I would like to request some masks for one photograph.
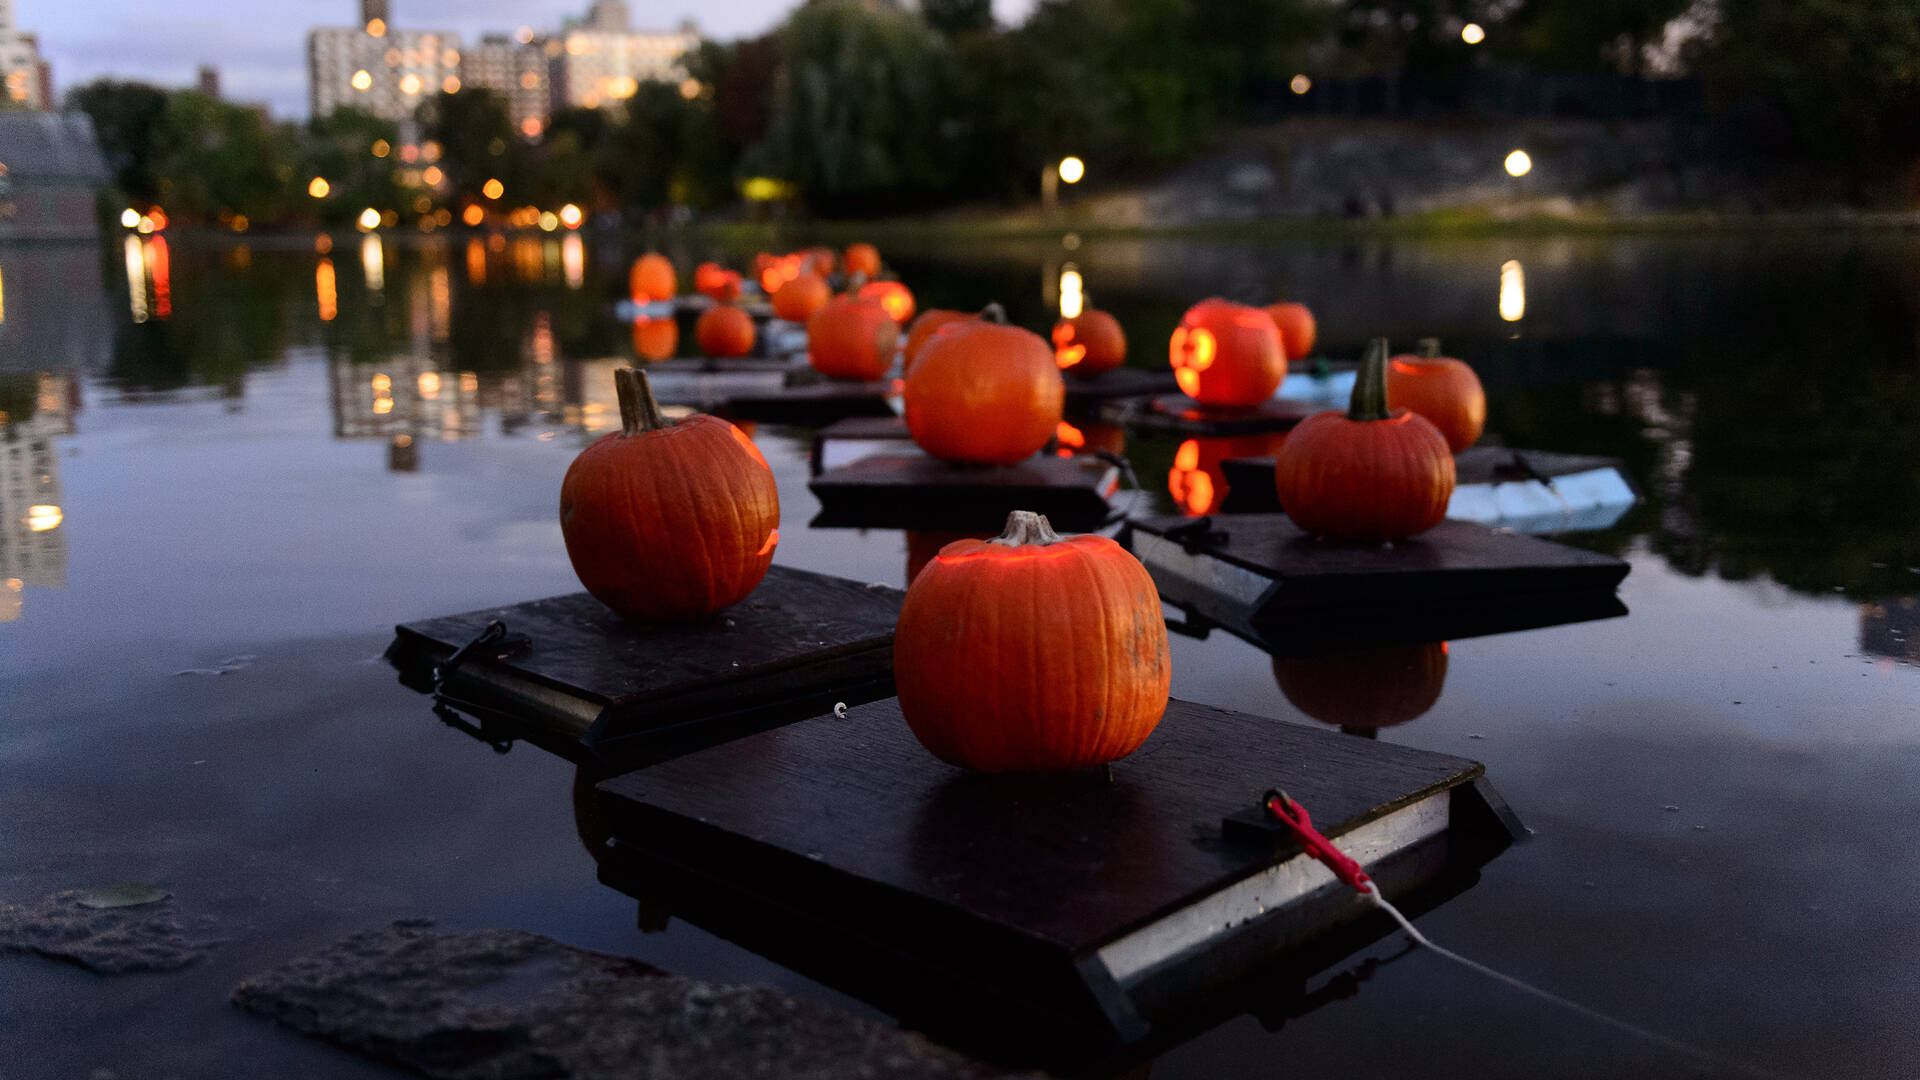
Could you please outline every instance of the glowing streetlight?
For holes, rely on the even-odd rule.
[[[315,176],[308,186],[308,194],[315,199],[325,199],[331,190],[329,182],[323,177]]]
[[[376,209],[370,207],[363,210],[356,221],[360,230],[370,232],[381,225],[381,213]]]
[[[1297,74],[1290,80],[1289,87],[1295,95],[1304,95],[1311,90],[1312,84],[1310,77],[1304,74]]]
[[[1532,165],[1530,155],[1522,149],[1515,149],[1505,158],[1504,166],[1509,175],[1517,178],[1525,175],[1531,171]]]
[[[55,505],[33,505],[28,508],[26,522],[30,531],[39,532],[49,531],[59,526],[63,520],[63,513],[60,507]]]
[[[1060,161],[1058,168],[1058,173],[1061,180],[1070,184],[1078,182],[1085,175],[1085,165],[1081,159],[1075,156],[1068,156]]]
[[[559,217],[550,210],[539,214],[537,221],[538,227],[547,232],[553,232],[559,227],[560,221]]]
[[[467,226],[478,227],[485,218],[485,211],[477,204],[469,204],[462,213],[462,220]]]
[[[377,17],[368,21],[365,28],[368,36],[376,38],[384,37],[387,31],[387,26],[383,19]]]
[[[359,69],[351,76],[351,84],[355,90],[363,92],[369,90],[372,84],[372,76],[366,69]]]
[[[499,200],[504,193],[504,186],[501,181],[496,178],[491,178],[483,184],[482,192],[485,197],[491,200]]]
[[[1461,40],[1470,45],[1477,45],[1485,39],[1485,31],[1479,24],[1469,22],[1461,29]]]
[[[559,210],[558,215],[560,222],[570,229],[575,229],[579,227],[583,219],[583,211],[577,205],[569,203],[565,205]]]
[[[137,228],[142,216],[135,210],[127,207],[120,216],[120,222],[123,227],[129,229]]]
[[[1085,175],[1085,163],[1076,156],[1067,156],[1055,164],[1043,167],[1041,175],[1041,188],[1043,212],[1050,216],[1057,210],[1059,184],[1063,181],[1070,184],[1078,182]]]

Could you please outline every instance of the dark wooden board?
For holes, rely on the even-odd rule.
[[[1457,485],[1506,483],[1561,476],[1610,467],[1626,478],[1625,466],[1618,458],[1568,454],[1490,446],[1473,446],[1455,456],[1456,480]],[[1272,457],[1227,458],[1220,465],[1228,490],[1221,508],[1228,513],[1276,512],[1281,509],[1273,481],[1274,461]]]
[[[1166,600],[1182,610],[1181,620],[1168,619],[1169,631],[1204,640],[1218,627],[1278,657],[1316,656],[1379,647],[1455,640],[1553,627],[1626,616],[1630,611],[1613,591],[1573,591],[1512,596],[1495,603],[1421,603],[1417,599],[1385,609],[1378,606],[1351,606],[1272,611],[1259,615],[1230,603]]]
[[[892,698],[760,734],[603,782],[599,808],[616,853],[601,865],[605,881],[897,1012],[943,987],[962,987],[994,1027],[1045,1020],[1055,1049],[1082,1038],[1134,1042],[1175,1003],[1312,941],[1359,914],[1358,902],[1330,882],[1292,906],[1213,931],[1225,952],[1181,953],[1195,965],[1164,963],[1117,983],[1099,950],[1299,855],[1292,840],[1258,831],[1229,835],[1224,819],[1257,807],[1263,792],[1277,785],[1309,807],[1319,828],[1336,839],[1405,808],[1451,797],[1455,810],[1439,862],[1475,868],[1514,838],[1513,824],[1488,818],[1489,793],[1474,762],[1176,700],[1147,744],[1111,769],[1048,775],[979,775],[942,764],[916,743]],[[1419,871],[1386,876],[1390,893],[1434,879],[1434,850],[1424,848]]]
[[[911,450],[911,437],[903,417],[890,415],[885,417],[852,417],[834,422],[817,431],[811,444],[809,458],[809,475],[817,477],[826,469],[825,459],[828,443],[848,442],[897,443],[901,450]]]
[[[896,391],[890,380],[863,382],[839,380],[823,380],[771,389],[744,389],[713,404],[718,415],[732,419],[814,426],[820,426],[849,417],[886,417],[896,415],[887,400],[887,395]]]
[[[775,565],[750,597],[696,624],[669,626],[628,623],[584,592],[401,625],[388,655],[409,685],[429,690],[432,669],[497,619],[512,633],[530,636],[532,646],[512,656],[464,664],[448,682],[449,694],[489,705],[489,713],[522,717],[525,737],[562,750],[577,745],[586,757],[605,759],[626,741],[664,733],[697,742],[702,724],[739,727],[790,720],[818,709],[820,700],[870,699],[890,693],[892,634],[903,595],[899,591]]]
[[[1324,405],[1288,398],[1274,398],[1254,406],[1234,407],[1204,405],[1182,394],[1174,394],[1151,399],[1131,399],[1108,401],[1100,405],[1100,418],[1145,432],[1187,435],[1236,435],[1289,430],[1307,417],[1324,409]]]
[[[808,483],[823,508],[813,525],[825,527],[858,527],[999,530],[1012,510],[1029,510],[1047,515],[1057,529],[1088,532],[1102,524],[1111,512],[1108,500],[1118,484],[1118,469],[1097,459],[1038,456],[1012,466],[965,466],[942,462],[922,454],[878,454],[823,472]]]
[[[1081,377],[1063,373],[1065,388],[1064,409],[1068,416],[1090,416],[1095,414],[1102,402],[1122,398],[1154,397],[1177,393],[1178,385],[1171,367],[1162,367],[1151,369],[1121,367],[1090,377]]]
[[[676,357],[647,364],[641,369],[651,375],[657,373],[680,374],[727,373],[765,373],[782,375],[795,368],[796,362],[790,358],[751,355],[746,357],[718,358],[695,356]]]
[[[1130,521],[1127,540],[1171,601],[1193,605],[1205,595],[1248,610],[1252,621],[1284,613],[1345,608],[1378,610],[1385,613],[1444,603],[1498,604],[1509,598],[1612,592],[1630,569],[1622,560],[1534,538],[1449,519],[1419,536],[1389,545],[1323,541],[1307,535],[1282,514],[1215,515],[1211,520],[1212,536],[1199,544],[1149,543],[1138,537],[1163,538],[1166,531],[1191,525],[1190,519],[1169,517]]]

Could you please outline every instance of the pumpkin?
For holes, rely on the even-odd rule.
[[[1121,366],[1125,359],[1126,343],[1124,333],[1117,320],[1107,312],[1087,308],[1074,318],[1064,318],[1056,323],[1051,334],[1059,369],[1075,375],[1090,377]]]
[[[906,530],[907,558],[906,580],[910,584],[939,552],[948,545],[962,539],[981,540],[992,539],[992,533],[916,530]]]
[[[897,281],[871,281],[858,288],[858,296],[876,301],[900,324],[905,325],[913,316],[915,309],[915,297],[905,285]]]
[[[807,322],[832,296],[831,290],[824,278],[812,273],[803,273],[779,286],[772,299],[772,307],[775,315],[782,319],[799,323]]]
[[[836,266],[836,253],[832,248],[824,246],[815,246],[807,249],[802,253],[808,261],[810,271],[824,277],[833,273]]]
[[[1286,376],[1286,356],[1273,320],[1262,310],[1215,298],[1200,302],[1187,311],[1170,339],[1170,362],[1182,391],[1206,405],[1251,406],[1270,398]]]
[[[1411,721],[1431,710],[1441,695],[1448,668],[1448,648],[1446,642],[1428,642],[1370,649],[1342,654],[1304,657],[1275,657],[1271,667],[1282,694],[1301,712],[1323,722],[1362,733]]]
[[[927,344],[904,384],[904,414],[909,433],[920,447],[937,459],[962,463],[1008,465],[1031,457],[1052,438],[1063,415],[1064,386],[1046,342],[1030,331],[985,320],[953,324]]]
[[[977,317],[973,314],[956,310],[935,308],[922,311],[908,327],[903,346],[903,372],[910,373],[918,354],[928,341],[944,327]]]
[[[637,304],[672,299],[677,293],[677,275],[671,262],[662,255],[651,251],[637,258],[630,270],[630,295]]]
[[[679,330],[676,320],[668,317],[658,318],[643,317],[635,320],[632,333],[635,352],[641,358],[652,361],[664,360],[673,357],[678,350]]]
[[[745,356],[754,349],[755,327],[751,316],[739,308],[724,304],[718,304],[703,312],[696,323],[695,336],[701,350],[710,357],[724,358]]]
[[[961,540],[944,547],[911,582],[895,633],[894,666],[900,708],[916,738],[937,757],[956,766],[989,772],[1073,769],[1108,763],[1136,750],[1156,727],[1168,703],[1170,668],[1167,633],[1157,589],[1144,567],[1117,543],[1095,534],[1060,538],[1040,515],[1016,510],[1001,536],[989,541]]]
[[[696,620],[744,599],[764,577],[778,541],[779,507],[775,480],[763,456],[747,437],[724,420],[700,413],[670,424],[663,420],[643,373],[624,367],[615,372],[623,428],[588,445],[569,467],[561,486],[560,521],[566,548],[576,574],[589,593],[628,620],[671,622]]]
[[[878,303],[843,293],[822,305],[808,321],[808,355],[811,366],[829,377],[869,381],[881,378],[892,364],[899,337],[899,326]]]
[[[694,276],[694,286],[697,291],[721,303],[731,302],[741,295],[742,276],[738,273],[724,268],[715,263],[706,262],[697,267]]]
[[[879,274],[882,270],[880,255],[873,245],[863,242],[849,245],[843,255],[842,262],[845,273],[849,275],[862,275],[871,278]]]
[[[1331,410],[1315,414],[1294,427],[1276,457],[1276,488],[1283,510],[1303,530],[1320,536],[1353,541],[1382,542],[1401,539],[1429,529],[1444,517],[1455,483],[1454,462],[1444,436],[1426,419],[1405,409],[1388,410],[1386,390],[1386,340],[1376,338],[1369,346],[1359,370],[1347,413]]]
[[[777,257],[763,254],[756,257],[756,275],[766,293],[770,296],[774,295],[783,284],[800,276],[806,270],[806,261],[803,255],[793,254]]]
[[[1178,510],[1189,517],[1217,512],[1227,493],[1223,464],[1228,458],[1274,456],[1288,437],[1284,431],[1231,436],[1206,436],[1185,439],[1177,448],[1168,476],[1168,490]]]
[[[1265,311],[1273,320],[1280,334],[1284,353],[1289,360],[1303,360],[1310,355],[1317,338],[1317,327],[1315,319],[1310,310],[1303,304],[1296,302],[1279,302],[1266,307]]]
[[[1468,365],[1458,359],[1442,356],[1438,339],[1422,339],[1420,355],[1404,354],[1390,358],[1387,370],[1387,400],[1395,408],[1405,408],[1426,418],[1438,428],[1455,454],[1471,446],[1479,437],[1485,425],[1486,397],[1478,377]]]
[[[1083,421],[1078,425],[1063,420],[1056,426],[1055,437],[1059,457],[1071,457],[1081,453],[1108,453],[1122,456],[1125,451],[1125,429],[1117,424]]]

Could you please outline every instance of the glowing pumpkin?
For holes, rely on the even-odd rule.
[[[772,306],[774,314],[781,319],[801,323],[808,321],[832,296],[831,290],[823,278],[813,273],[804,273],[782,284],[773,295]]]
[[[831,247],[816,246],[807,249],[803,253],[809,265],[808,270],[824,277],[833,273],[836,266],[836,253]]]
[[[1386,340],[1374,339],[1363,359],[1347,413],[1331,410],[1315,414],[1294,428],[1276,456],[1276,488],[1283,510],[1302,530],[1324,537],[1376,543],[1401,539],[1429,529],[1443,520],[1455,483],[1454,461],[1444,436],[1426,419],[1405,409],[1388,410],[1386,388]]]
[[[844,294],[833,298],[819,308],[807,323],[809,363],[817,370],[828,377],[866,381],[878,380],[891,367],[898,344],[899,326],[879,303]]]
[[[629,280],[631,297],[637,304],[672,299],[677,293],[677,275],[671,262],[664,256],[654,252],[649,252],[639,257],[631,266]]]
[[[1286,358],[1277,329],[1265,311],[1215,298],[1200,302],[1188,310],[1170,339],[1170,362],[1182,391],[1204,404],[1227,406],[1252,406],[1272,397],[1286,375]]]
[[[1103,764],[1131,754],[1153,732],[1167,706],[1170,676],[1167,633],[1157,590],[1143,566],[1119,545],[1095,534],[1062,538],[1038,514],[1014,512],[1001,536],[989,541],[963,540],[949,544],[913,579],[895,633],[894,666],[901,710],[915,736],[935,757],[960,767],[988,772],[1062,770]]]
[[[745,356],[754,349],[755,327],[750,315],[736,307],[720,303],[701,314],[696,324],[695,337],[702,351],[710,357],[725,358]]]
[[[904,415],[911,437],[927,453],[942,460],[975,464],[1010,465],[1032,456],[1052,438],[1062,418],[1065,388],[1045,341],[1027,330],[981,320],[953,324],[925,346],[905,384]]]
[[[1310,355],[1317,338],[1317,324],[1310,310],[1303,304],[1295,302],[1280,302],[1268,306],[1265,310],[1274,321],[1281,336],[1284,353],[1289,360],[1303,360]]]
[[[1269,432],[1232,436],[1207,436],[1185,439],[1177,449],[1168,476],[1168,490],[1177,508],[1188,517],[1217,512],[1227,493],[1223,462],[1230,458],[1274,456],[1287,439],[1287,432]]]
[[[933,558],[946,546],[960,540],[989,540],[996,534],[973,532],[906,530],[907,556],[906,580],[910,584]]]
[[[873,245],[866,243],[856,243],[849,246],[845,251],[842,259],[845,272],[849,275],[863,275],[869,279],[878,275],[882,269],[880,255]]]
[[[1486,397],[1479,379],[1470,367],[1458,359],[1441,356],[1439,339],[1422,339],[1420,355],[1401,354],[1390,359],[1387,371],[1387,399],[1392,407],[1409,409],[1431,421],[1446,438],[1452,451],[1457,454],[1477,441],[1484,428],[1486,413]]]
[[[1125,451],[1125,428],[1117,424],[1082,421],[1077,424],[1063,420],[1056,426],[1055,437],[1059,457],[1071,457],[1081,453],[1094,454],[1103,452],[1121,456]]]
[[[1118,367],[1124,363],[1126,352],[1126,339],[1118,321],[1107,312],[1089,309],[1072,318],[1059,320],[1051,331],[1057,362],[1061,370],[1073,375],[1090,377]]]
[[[779,507],[775,480],[763,456],[747,437],[725,421],[702,413],[670,424],[663,420],[643,374],[626,367],[615,372],[623,426],[587,447],[569,467],[561,487],[560,522],[569,558],[586,591],[624,617],[644,621],[686,621],[701,618],[744,599],[764,577],[778,541]]]
[[[870,281],[858,289],[858,296],[878,302],[898,324],[905,325],[912,317],[915,310],[915,297],[905,285],[897,281]]]
[[[635,320],[632,330],[634,348],[637,356],[650,361],[664,360],[674,356],[677,352],[679,337],[679,327],[673,318],[642,318]]]

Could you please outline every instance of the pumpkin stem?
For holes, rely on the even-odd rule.
[[[1003,533],[989,542],[1008,546],[1045,545],[1059,542],[1062,538],[1053,530],[1046,516],[1030,511],[1012,511],[1009,516]]]
[[[1389,419],[1390,414],[1386,389],[1386,364],[1388,353],[1387,338],[1374,338],[1369,343],[1360,364],[1350,402],[1348,418],[1354,421],[1372,421]]]
[[[615,369],[616,390],[622,423],[622,435],[628,437],[662,428],[666,425],[645,373],[629,367]]]
[[[1419,347],[1419,354],[1422,358],[1431,359],[1439,359],[1442,355],[1440,341],[1437,337],[1420,338]]]
[[[978,318],[982,321],[1003,325],[1007,324],[1007,317],[1003,307],[997,302],[991,302],[980,311]]]

